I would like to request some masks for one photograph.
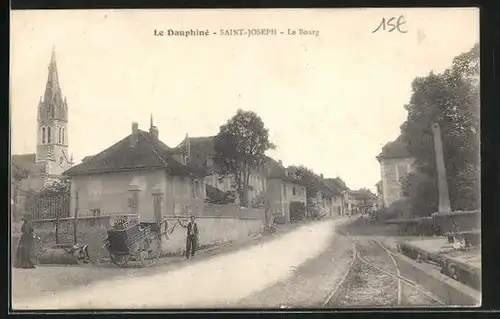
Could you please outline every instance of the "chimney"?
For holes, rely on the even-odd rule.
[[[159,137],[159,131],[157,127],[156,126],[152,126],[150,129],[150,134],[152,134],[157,140]]]
[[[320,174],[321,179],[323,180],[324,179],[324,175],[322,174]]]
[[[283,166],[283,164],[282,160],[279,160],[278,162],[280,166]]]
[[[132,125],[132,133],[130,136],[130,147],[135,147],[138,141],[138,124],[137,122],[133,122]]]
[[[157,127],[153,125],[153,116],[151,113],[150,122],[150,128],[149,132],[154,136],[154,138],[158,139],[159,135],[159,131]]]

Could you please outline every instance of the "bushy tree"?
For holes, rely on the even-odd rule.
[[[71,182],[69,178],[54,180],[49,183],[41,190],[40,194],[47,195],[67,194],[71,192],[70,191]]]
[[[432,72],[427,76],[415,79],[412,84],[412,95],[409,104],[404,107],[408,112],[407,121],[401,126],[402,140],[407,144],[409,152],[416,160],[415,165],[418,173],[409,175],[405,183],[404,191],[408,194],[415,211],[419,214],[426,215],[437,210],[437,180],[436,163],[431,125],[435,123],[440,124],[450,200],[453,210],[468,210],[478,208],[479,195],[479,106],[479,46],[475,45],[470,51],[459,55],[453,61],[452,66],[439,75]]]
[[[258,169],[263,164],[265,157],[265,152],[270,149],[274,149],[275,145],[269,141],[269,133],[262,120],[255,112],[249,111],[244,111],[240,109],[226,124],[220,127],[220,131],[215,138],[215,150],[216,154],[214,161],[220,168],[223,176],[232,178],[238,194],[242,206],[248,206],[247,200],[248,196],[250,172],[252,168]]]

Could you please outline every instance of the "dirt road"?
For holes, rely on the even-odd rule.
[[[272,241],[231,253],[199,261],[195,260],[183,267],[161,273],[161,269],[150,275],[141,275],[138,271],[134,276],[111,279],[101,282],[44,297],[28,299],[16,298],[13,302],[13,309],[98,309],[111,308],[120,309],[216,307],[235,303],[292,277],[297,267],[318,256],[327,249],[334,231],[333,225],[337,221],[323,221],[301,227]]]

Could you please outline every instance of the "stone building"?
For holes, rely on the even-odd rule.
[[[281,161],[276,161],[270,157],[266,157],[267,183],[266,197],[269,203],[269,209],[272,216],[277,217],[276,222],[289,223],[290,221],[290,204],[293,202],[298,202],[303,203],[305,208],[307,201],[306,185],[302,184],[296,179],[292,177],[290,173],[283,165]]]
[[[187,134],[185,138],[176,148],[185,156],[187,162],[191,165],[207,169],[211,173],[205,179],[205,184],[216,188],[224,192],[235,190],[231,177],[225,177],[221,176],[220,171],[213,158],[216,157],[214,136],[202,137],[189,137]],[[251,204],[253,200],[260,196],[264,197],[267,185],[266,174],[264,167],[259,168],[252,168],[250,173],[249,182],[248,198],[247,199],[248,203]]]
[[[347,189],[344,183],[338,178],[325,178],[324,181],[325,185],[331,190],[332,194],[331,204],[332,208],[332,212],[331,216],[339,215],[343,215],[343,199],[342,192]]]
[[[64,173],[71,177],[71,213],[77,208],[79,216],[120,215],[127,214],[139,214],[141,221],[150,222],[156,222],[165,216],[192,214],[198,215],[203,212],[205,193],[204,177],[208,174],[205,170],[189,164],[183,154],[176,150],[165,145],[159,138],[159,130],[151,123],[149,132],[140,130],[137,123],[133,123],[131,134],[96,155],[87,157],[82,163],[71,168]]]
[[[382,201],[383,207],[388,207],[397,200],[403,198],[402,189],[402,183],[405,177],[410,173],[414,171],[414,158],[412,158],[405,144],[402,141],[400,136],[396,140],[388,143],[382,148],[382,152],[376,157],[380,164],[381,174],[381,185]]]

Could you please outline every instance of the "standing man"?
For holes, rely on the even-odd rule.
[[[190,217],[190,221],[187,225],[183,225],[179,220],[179,223],[182,227],[187,228],[186,247],[186,258],[190,259],[189,258],[194,256],[197,247],[198,237],[198,229],[196,221],[195,223],[195,218],[192,214]]]

